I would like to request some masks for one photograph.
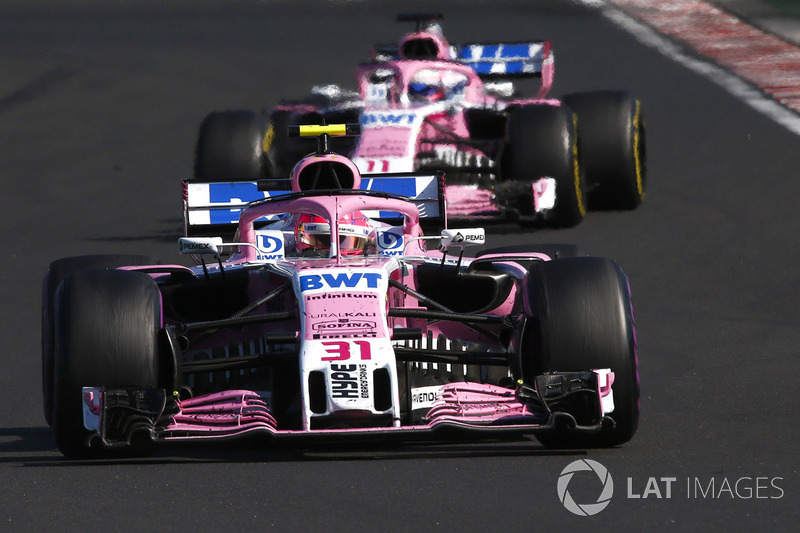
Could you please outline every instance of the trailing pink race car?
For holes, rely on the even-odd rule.
[[[159,263],[145,256],[80,256],[53,261],[43,281],[43,382],[45,413],[60,450],[69,458],[149,453],[155,446],[172,442],[197,442],[262,436],[263,440],[401,438],[535,434],[546,446],[615,446],[629,441],[638,427],[639,387],[634,322],[627,277],[613,260],[581,256],[572,245],[543,245],[487,250],[466,258],[463,248],[485,243],[483,228],[447,229],[440,172],[363,176],[352,160],[327,150],[328,137],[357,131],[357,126],[291,127],[294,135],[319,137],[318,150],[295,165],[288,184],[264,179],[259,189],[287,188],[292,192],[241,205],[214,202],[214,188],[241,184],[189,180],[184,191],[187,227],[227,225],[227,215],[217,218],[215,213],[237,210],[239,223],[233,241],[216,236],[180,238],[180,251],[199,260],[195,267]],[[376,191],[393,180],[413,183],[414,198]],[[445,227],[438,236],[424,236],[419,221],[425,217],[443,219]]]
[[[559,99],[547,98],[553,81],[554,55],[549,41],[452,45],[442,36],[439,14],[403,15],[399,19],[417,22],[417,30],[404,36],[397,46],[377,46],[370,61],[357,69],[357,91],[349,91],[337,86],[316,86],[308,99],[282,101],[268,117],[247,111],[211,112],[201,125],[196,148],[195,173],[196,179],[254,181],[265,176],[286,176],[294,163],[305,154],[303,144],[285,135],[286,125],[360,121],[363,132],[357,142],[334,144],[336,149],[347,153],[363,173],[441,170],[447,173],[446,189],[451,218],[517,220],[524,222],[548,221],[560,227],[579,223],[588,209],[634,209],[645,197],[646,173],[645,133],[641,101],[621,91],[600,91],[571,94]],[[539,79],[538,93],[533,97],[520,97],[517,82],[528,78]]]

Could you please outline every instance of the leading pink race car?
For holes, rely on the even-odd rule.
[[[357,68],[357,92],[331,85],[315,87],[310,98],[282,101],[268,117],[247,111],[221,111],[208,114],[201,126],[196,147],[195,178],[208,181],[223,180],[255,181],[266,176],[287,176],[293,164],[306,153],[304,145],[285,135],[286,125],[360,121],[363,131],[358,141],[335,144],[337,150],[347,152],[362,173],[443,170],[447,175],[446,191],[452,219],[519,221],[525,224],[544,222],[557,226],[573,226],[581,221],[588,209],[634,209],[644,200],[646,181],[645,129],[641,102],[624,91],[599,91],[571,94],[558,99],[548,97],[554,76],[554,55],[550,41],[451,45],[441,33],[441,14],[415,14],[398,17],[418,24],[415,32],[404,35],[397,45],[375,47],[370,61]],[[530,78],[538,88],[531,97],[522,97],[520,88]]]
[[[262,437],[265,442],[303,439],[444,438],[452,435],[482,437],[533,434],[546,446],[615,446],[627,442],[636,432],[639,414],[639,386],[634,322],[628,279],[618,264],[610,259],[581,256],[572,245],[532,245],[526,249],[484,249],[474,257],[464,256],[465,248],[486,244],[483,228],[448,229],[441,172],[363,176],[355,162],[328,149],[329,138],[357,133],[358,125],[290,127],[289,134],[319,138],[318,149],[295,165],[287,184],[271,180],[259,181],[259,189],[287,188],[291,191],[246,204],[214,201],[214,188],[242,185],[189,180],[184,190],[187,228],[224,228],[232,211],[239,215],[233,238],[190,236],[180,238],[180,252],[197,258],[197,267],[158,263],[146,256],[79,256],[53,261],[43,283],[43,385],[45,413],[61,453],[71,458],[145,454],[162,444]],[[391,189],[393,179],[418,192],[409,197],[365,188],[377,184]],[[420,224],[422,218],[440,219],[445,226],[437,236],[424,236]]]

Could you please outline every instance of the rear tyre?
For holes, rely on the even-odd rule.
[[[531,182],[545,176],[554,178],[556,182],[556,203],[550,219],[556,226],[574,226],[582,220],[586,212],[586,200],[583,174],[579,162],[578,140],[576,118],[567,106],[532,105],[516,108],[509,116],[507,127],[507,140],[501,160],[501,174],[505,180]],[[519,199],[529,205],[519,205],[521,215],[533,214],[532,192],[530,197]]]
[[[53,356],[54,338],[53,318],[54,312],[54,299],[57,288],[67,276],[81,270],[110,269],[125,266],[136,266],[157,264],[156,260],[148,256],[138,255],[90,255],[64,258],[55,261],[51,263],[43,281],[42,302],[42,373],[44,418],[51,427],[52,425],[54,362]]]
[[[634,320],[627,277],[618,264],[610,259],[587,257],[577,257],[533,264],[530,270],[529,305],[535,314],[530,322],[531,329],[526,333],[527,349],[523,348],[523,375],[526,381],[532,380],[535,375],[551,371],[584,371],[595,369],[610,368],[616,376],[612,387],[615,409],[609,414],[616,426],[591,434],[579,434],[565,431],[537,436],[544,446],[561,447],[567,446],[602,447],[619,445],[630,440],[637,430],[639,414],[639,385]]]
[[[269,125],[266,117],[246,110],[213,112],[206,116],[201,124],[195,149],[194,177],[203,180],[252,181],[272,175],[271,166],[268,155],[274,131]]]
[[[57,447],[67,458],[82,458],[102,455],[102,451],[89,447],[90,432],[84,428],[82,390],[83,386],[149,388],[156,387],[158,382],[158,332],[161,326],[160,295],[154,281],[146,274],[132,271],[112,270],[79,271],[65,278],[55,296],[55,367],[53,425]],[[147,450],[128,450],[134,452]]]
[[[567,95],[562,100],[578,115],[578,127],[581,146],[581,163],[585,170],[590,205],[594,208],[607,209],[635,209],[645,198],[646,176],[646,155],[645,128],[641,102],[624,92],[598,91]]]

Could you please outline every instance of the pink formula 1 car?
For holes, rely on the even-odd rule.
[[[570,244],[484,250],[475,257],[464,257],[464,248],[485,243],[483,229],[443,229],[434,238],[422,234],[420,219],[446,216],[439,174],[362,175],[354,161],[327,150],[328,137],[349,131],[346,126],[292,127],[294,135],[319,137],[318,151],[300,161],[290,175],[289,193],[238,206],[238,227],[232,241],[217,236],[180,238],[180,252],[197,258],[197,267],[161,264],[142,256],[81,256],[53,261],[44,279],[43,320],[44,405],[59,448],[69,458],[149,453],[158,444],[186,441],[208,441],[261,436],[267,441],[303,439],[434,438],[471,433],[477,437],[533,433],[547,446],[615,446],[629,441],[638,427],[639,395],[635,333],[628,280],[619,265],[610,259],[580,256]],[[231,212],[230,203],[213,203],[212,183],[191,181],[185,185],[186,217],[214,228],[217,212]],[[369,184],[391,189],[391,180],[413,184],[414,198],[364,188]],[[258,184],[263,189],[288,186],[266,179]]]
[[[417,22],[417,31],[404,36],[397,46],[376,46],[371,62],[357,68],[357,93],[337,86],[317,86],[308,99],[281,102],[268,117],[245,111],[211,112],[201,125],[196,148],[195,173],[196,179],[257,181],[261,177],[287,175],[295,161],[306,154],[304,145],[285,135],[286,125],[360,121],[364,131],[356,143],[334,145],[337,150],[348,153],[361,172],[408,172],[441,170],[447,172],[447,195],[451,218],[515,220],[570,226],[580,222],[588,208],[633,209],[645,198],[645,134],[641,102],[623,92],[603,91],[572,94],[559,99],[546,98],[553,80],[554,56],[549,42],[450,45],[442,35],[439,15],[412,15],[399,18]],[[534,98],[521,98],[517,83],[528,78],[541,81]]]

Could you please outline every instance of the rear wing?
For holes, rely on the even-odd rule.
[[[471,43],[450,47],[451,60],[468,65],[480,76],[484,78],[500,78],[539,77],[548,75],[548,69],[552,74],[552,67],[554,58],[549,40],[513,43]],[[378,44],[373,47],[371,61],[376,62],[387,62],[401,59],[397,44]]]
[[[287,180],[276,180],[213,182],[191,179],[183,181],[183,200],[185,233],[186,237],[203,236],[231,236],[236,229],[242,209],[252,202],[278,197],[291,193]],[[426,173],[362,174],[361,190],[388,193],[405,197],[419,208],[420,220],[435,223],[441,228],[446,218],[444,195],[444,175],[440,172]],[[365,216],[375,219],[390,220],[398,215],[394,213],[364,211]],[[274,188],[284,184],[286,188]]]
[[[488,78],[529,77],[540,77],[545,76],[552,71],[553,56],[549,40],[517,43],[471,43],[463,45],[457,50],[457,60],[472,67],[479,76]]]

